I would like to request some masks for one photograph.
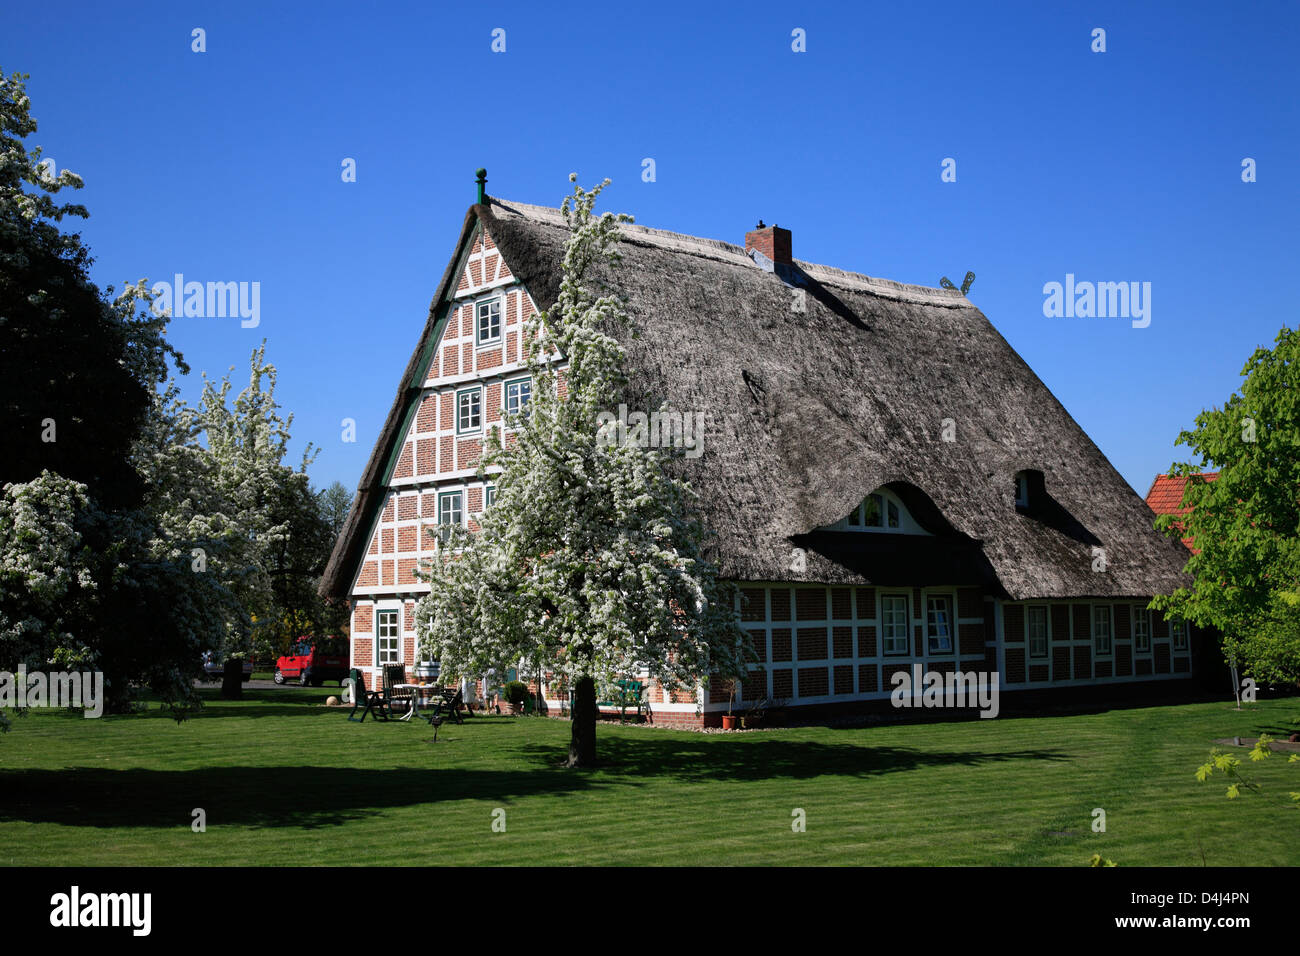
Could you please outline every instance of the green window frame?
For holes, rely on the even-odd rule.
[[[503,297],[495,296],[475,302],[474,317],[475,341],[477,346],[499,345],[502,338]]]
[[[463,525],[463,493],[459,491],[438,493],[438,526],[454,526],[459,527]],[[446,531],[440,530],[440,539],[443,544],[447,543],[451,535]]]
[[[376,645],[377,661],[380,666],[401,663],[400,616],[400,609],[384,609],[378,611],[376,617]]]
[[[512,416],[522,415],[526,417],[526,410],[531,398],[531,377],[523,377],[506,381],[504,385],[504,400],[503,404],[507,415]]]
[[[471,388],[456,390],[456,435],[469,434],[480,432],[482,428],[482,389],[479,385]]]

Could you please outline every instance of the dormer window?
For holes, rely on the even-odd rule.
[[[887,531],[923,533],[917,524],[911,519],[902,503],[891,493],[882,489],[865,496],[861,503],[847,516],[832,527],[837,530]]]
[[[1029,504],[1029,482],[1027,472],[1020,472],[1015,475],[1015,502],[1017,507],[1027,507]]]

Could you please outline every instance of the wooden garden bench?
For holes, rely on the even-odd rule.
[[[627,709],[633,709],[637,720],[649,716],[649,707],[645,697],[646,685],[640,681],[631,679],[621,679],[614,682],[616,690],[610,700],[598,700],[596,704],[598,715],[601,708],[619,708],[621,722],[625,722]],[[569,711],[572,715],[574,692],[569,692]]]

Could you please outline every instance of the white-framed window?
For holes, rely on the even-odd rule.
[[[531,398],[531,380],[526,378],[505,382],[505,410],[508,416],[527,415],[526,410]]]
[[[438,496],[438,522],[440,526],[461,526],[463,522],[463,497],[461,491],[442,492]],[[440,533],[440,539],[445,545],[450,539],[450,532],[443,529]]]
[[[460,434],[476,432],[481,429],[482,417],[482,391],[480,387],[475,387],[461,390],[456,392],[457,400],[456,433]]]
[[[376,661],[381,666],[401,663],[400,620],[400,609],[378,610],[376,618]]]
[[[477,302],[475,306],[475,341],[478,346],[497,344],[501,341],[502,333],[502,298],[498,296]]]
[[[496,489],[495,485],[486,485],[484,493],[484,510],[490,508],[494,505],[496,496]]]
[[[1169,636],[1172,642],[1172,649],[1175,651],[1185,651],[1188,647],[1188,625],[1186,621],[1175,621],[1171,619],[1168,623],[1169,632]]]
[[[836,530],[875,531],[910,533],[925,533],[910,516],[902,502],[888,491],[881,489],[866,495],[856,508],[843,519],[830,527]]]
[[[1046,606],[1040,605],[1031,605],[1026,607],[1026,631],[1028,646],[1028,653],[1031,658],[1046,658],[1048,653],[1048,611]]]
[[[929,654],[945,654],[952,653],[954,649],[953,632],[951,612],[951,601],[947,596],[931,595],[926,597],[927,611],[927,645]]]
[[[1151,650],[1151,625],[1149,612],[1144,606],[1135,606],[1133,610],[1134,651],[1138,654],[1149,654]]]
[[[902,594],[886,594],[881,596],[882,653],[887,656],[903,656],[909,653],[908,597]]]
[[[1093,638],[1095,654],[1100,657],[1108,657],[1112,655],[1113,641],[1111,609],[1109,605],[1095,605],[1093,609]]]

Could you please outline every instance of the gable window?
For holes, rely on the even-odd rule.
[[[1026,608],[1026,626],[1029,657],[1034,658],[1043,658],[1047,656],[1048,644],[1048,629],[1047,608],[1043,606],[1035,606],[1031,605]]]
[[[508,416],[526,415],[526,410],[531,398],[531,379],[521,379],[505,383],[505,409]]]
[[[903,594],[882,595],[881,602],[881,613],[883,653],[888,656],[908,655],[908,598]]]
[[[395,664],[400,663],[399,610],[380,610],[377,615],[376,633],[377,643],[377,661],[379,665]]]
[[[927,633],[928,651],[932,654],[953,653],[953,639],[950,600],[945,596],[929,596],[927,600]]]
[[[482,396],[480,388],[476,387],[457,392],[457,413],[456,430],[457,434],[468,433],[479,431],[481,427],[481,418]]]
[[[1146,608],[1139,606],[1134,608],[1133,615],[1134,648],[1136,653],[1145,654],[1151,651],[1150,615]]]
[[[461,527],[463,517],[462,502],[462,495],[460,491],[440,493],[438,497],[438,522],[440,526],[445,526],[440,532],[440,540],[445,544],[451,539],[450,527]]]
[[[499,343],[501,339],[501,300],[499,297],[477,303],[475,309],[475,336],[477,346]]]
[[[1171,620],[1169,623],[1169,635],[1172,641],[1173,650],[1178,651],[1183,651],[1187,650],[1188,644],[1188,626],[1186,621],[1175,621]]]
[[[1108,657],[1112,654],[1112,634],[1111,607],[1098,605],[1093,607],[1093,631],[1094,649],[1097,656]]]

